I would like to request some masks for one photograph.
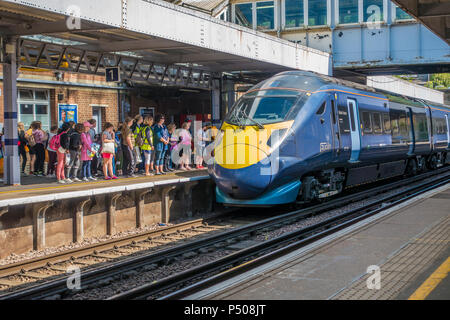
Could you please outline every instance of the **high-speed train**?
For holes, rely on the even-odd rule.
[[[238,100],[225,118],[215,142],[213,164],[208,166],[209,173],[216,184],[216,201],[228,206],[270,206],[298,202],[304,202],[332,196],[339,193],[345,188],[405,174],[414,174],[421,170],[436,168],[450,162],[450,107],[377,90],[370,87],[309,72],[297,71],[287,71],[276,75],[256,85]]]

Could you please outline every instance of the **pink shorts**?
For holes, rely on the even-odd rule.
[[[112,158],[112,154],[110,153],[102,153],[102,158],[107,159],[108,159]]]

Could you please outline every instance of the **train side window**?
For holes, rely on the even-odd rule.
[[[349,104],[350,108],[349,106],[350,112],[350,116],[351,122],[350,120],[351,126],[351,131],[355,131],[355,117],[353,107],[353,102],[350,102]]]
[[[398,134],[399,132],[399,123],[398,116],[395,114],[394,113],[391,117],[391,125],[392,133],[394,134]]]
[[[407,137],[408,136],[407,123],[406,113],[405,112],[401,112],[399,119],[399,129],[400,133],[403,137]]]
[[[372,126],[370,114],[371,113],[363,111],[362,114],[362,121],[363,129],[365,133],[372,133]]]
[[[376,113],[372,113],[373,121],[373,129],[374,133],[378,134],[382,133],[381,122],[381,114],[377,112]]]
[[[317,115],[321,115],[325,112],[326,108],[326,102],[323,102],[321,106],[319,108],[316,113]]]
[[[391,124],[389,114],[385,113],[383,115],[383,122],[384,132],[388,134],[392,133],[391,132]]]
[[[425,115],[423,114],[414,114],[413,118],[414,124],[414,128],[416,139],[416,141],[420,142],[424,142],[429,140],[428,130],[427,123],[427,119]]]
[[[348,134],[350,131],[349,123],[348,110],[346,106],[338,106],[338,117],[340,132],[342,134]]]

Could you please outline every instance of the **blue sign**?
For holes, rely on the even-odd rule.
[[[77,111],[78,107],[77,105],[65,104],[59,104],[58,107],[58,121],[60,127],[64,122],[73,121],[77,124],[78,116]]]
[[[106,67],[105,70],[106,82],[120,82],[120,68],[118,67]]]

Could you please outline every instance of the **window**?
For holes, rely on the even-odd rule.
[[[362,112],[362,121],[363,129],[365,133],[371,133],[372,131],[372,126],[370,114],[369,112]]]
[[[406,114],[405,112],[401,112],[399,118],[399,127],[400,135],[404,138],[408,137],[407,120]]]
[[[414,19],[413,17],[408,14],[400,8],[392,3],[393,6],[395,6],[395,20],[407,20]]]
[[[44,90],[35,90],[35,100],[49,101],[48,100],[48,91]]]
[[[244,95],[235,105],[227,116],[225,121],[228,123],[242,126],[249,125],[253,126],[261,123],[261,125],[280,122],[294,119],[300,109],[303,105],[305,101],[298,101],[298,96],[256,96],[258,97]]]
[[[257,28],[259,30],[270,30],[275,29],[274,18],[274,1],[266,1],[262,2],[256,2]]]
[[[384,132],[388,134],[392,133],[391,132],[391,125],[390,121],[389,114],[385,113],[383,115],[383,122]]]
[[[399,124],[398,115],[396,114],[391,114],[390,119],[391,117],[391,125],[392,133],[396,135],[400,134],[399,133]]]
[[[28,128],[33,121],[41,121],[43,130],[49,130],[50,124],[50,115],[49,94],[47,90],[19,89],[18,92],[18,121],[23,122],[25,127]]]
[[[358,23],[359,19],[358,12],[358,0],[339,0],[339,24],[341,24]]]
[[[434,134],[445,134],[447,133],[445,120],[443,119],[436,119],[436,117],[433,121],[434,127],[434,131],[433,129]]]
[[[373,132],[377,134],[382,133],[381,122],[381,114],[379,113],[374,113],[372,114],[373,120]]]
[[[304,1],[302,0],[286,0],[285,3],[285,26],[286,28],[290,28],[301,27],[304,23]]]
[[[351,131],[355,131],[356,130],[355,125],[355,117],[353,108],[354,104],[355,103],[351,101],[350,103],[349,101],[350,116],[351,122],[350,120],[351,124]]]
[[[348,112],[348,108],[345,106],[338,106],[338,114],[340,133],[343,134],[348,133],[350,132],[349,121]]]
[[[414,114],[413,118],[414,124],[414,128],[415,138],[417,142],[424,142],[429,141],[429,136],[428,132],[427,119],[425,114]]]
[[[253,4],[251,3],[243,3],[241,4],[236,4],[235,7],[235,22],[240,25],[250,28],[253,28],[253,23],[252,8]]]
[[[363,0],[363,21],[366,22],[373,22],[382,21],[383,19],[383,0]]]
[[[318,109],[316,113],[317,115],[321,115],[325,112],[326,106],[326,102],[323,102],[321,106]]]
[[[33,90],[25,89],[21,89],[19,90],[18,91],[18,98],[21,100],[33,100],[34,98],[33,94]]]
[[[308,5],[308,25],[313,26],[327,25],[327,0],[309,0]]]

